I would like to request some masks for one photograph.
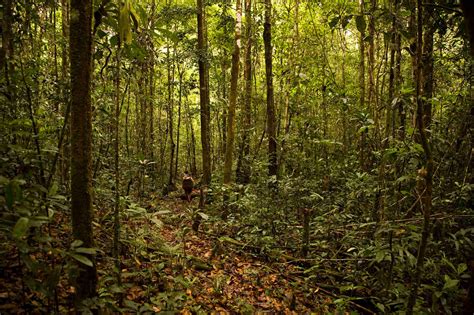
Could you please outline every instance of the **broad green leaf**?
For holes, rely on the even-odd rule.
[[[56,182],[54,182],[51,186],[50,191],[49,189],[48,195],[51,196],[56,195],[56,194],[58,190],[58,186]]]
[[[209,216],[206,214],[202,212],[198,212],[198,214],[202,219],[207,220],[209,219]]]
[[[464,263],[462,263],[458,265],[457,271],[459,275],[460,275],[466,271],[467,269],[467,265]]]
[[[25,217],[20,217],[22,218],[19,218],[15,225],[13,229],[12,234],[13,237],[18,239],[22,237],[26,234],[29,224],[29,219]]]
[[[447,275],[444,276],[445,282],[443,289],[444,290],[448,290],[457,286],[459,282],[459,280],[452,279]]]
[[[380,251],[376,253],[376,258],[375,258],[378,263],[379,263],[384,260],[385,254],[385,252],[384,251]]]
[[[70,256],[83,264],[87,266],[92,267],[93,265],[92,261],[88,258],[84,256],[78,254],[70,253],[69,254]]]
[[[385,312],[385,307],[384,305],[380,303],[376,303],[376,307],[383,312]]]
[[[71,248],[73,248],[81,246],[83,243],[84,242],[80,240],[76,240],[71,243]]]
[[[75,252],[80,253],[86,254],[95,255],[97,251],[95,248],[90,248],[80,247],[75,249]]]
[[[163,226],[163,222],[157,218],[156,217],[152,217],[151,220],[154,223],[160,228]]]

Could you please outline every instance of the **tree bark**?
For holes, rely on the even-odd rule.
[[[120,136],[119,132],[120,128],[120,86],[121,74],[120,70],[121,64],[121,51],[120,38],[119,41],[116,53],[116,65],[115,88],[115,105],[114,128],[114,165],[115,189],[114,222],[113,257],[115,261],[117,284],[119,287],[121,284],[121,274],[120,251],[120,179],[119,150]]]
[[[431,6],[425,6],[423,17],[423,24],[425,27],[425,31],[423,35],[422,65],[423,81],[422,91],[423,93],[423,116],[424,128],[430,130],[432,117],[432,101],[434,85],[433,68],[434,68],[433,49],[433,38],[436,28],[433,20],[434,8]],[[427,137],[430,137],[431,131],[427,132],[425,130]]]
[[[241,0],[236,0],[236,13],[235,36],[234,50],[232,55],[231,76],[231,82],[227,120],[227,140],[225,153],[224,172],[224,184],[230,184],[232,181],[232,170],[233,154],[235,135],[235,117],[237,97],[237,89],[239,70],[241,31],[241,17],[242,13],[241,6]]]
[[[182,89],[184,70],[185,69],[181,70],[178,63],[179,86],[178,99],[178,113],[177,132],[176,149],[175,170],[175,174],[177,177],[178,172],[179,156],[180,138],[181,118],[182,97]]]
[[[197,0],[197,17],[198,39],[198,62],[199,72],[200,94],[201,126],[202,159],[203,174],[202,183],[205,185],[209,185],[211,181],[211,158],[210,154],[211,150],[210,145],[210,116],[209,93],[209,72],[207,56],[207,31],[205,7],[203,0]]]
[[[238,183],[247,184],[250,182],[250,139],[251,119],[252,111],[251,107],[252,97],[252,10],[251,6],[252,6],[251,0],[245,0],[246,36],[245,58],[244,73],[245,86],[243,124],[242,145],[241,156],[240,154],[236,175]]]
[[[268,150],[268,156],[269,162],[268,171],[269,176],[276,176],[278,168],[277,163],[277,153],[276,130],[276,123],[274,99],[273,82],[272,55],[272,46],[271,42],[272,38],[271,31],[272,23],[271,19],[272,9],[272,5],[271,0],[265,0],[265,10],[264,31],[263,33],[265,56],[266,88],[267,88],[267,120]]]
[[[359,58],[360,62],[359,67],[359,88],[360,92],[359,99],[359,105],[361,109],[365,109],[365,22],[364,23],[364,27],[360,30],[359,51]],[[359,149],[359,163],[362,170],[365,170],[365,162],[366,134],[364,130],[361,135]],[[365,21],[365,4],[364,3],[365,0],[359,0],[360,6],[360,13],[361,19]]]
[[[92,0],[71,0],[70,23],[71,101],[71,205],[73,238],[83,242],[82,247],[94,247],[92,224],[93,213],[92,206],[92,154],[91,92],[90,88],[91,82],[92,8]],[[96,296],[97,276],[95,262],[92,267],[79,265],[79,275],[74,279],[76,291],[75,300],[76,307],[79,307],[84,300]]]
[[[377,148],[380,142],[379,131],[380,127],[378,105],[378,98],[376,85],[375,80],[375,17],[377,4],[376,0],[371,0],[370,14],[369,23],[369,38],[368,61],[369,88],[368,93],[368,103],[372,113],[372,116],[374,120],[375,128],[374,127],[375,132],[374,136],[375,138]]]
[[[174,104],[174,83],[173,85],[174,79],[174,57],[172,61],[170,58],[170,48],[168,45],[167,52],[167,63],[168,85],[168,130],[170,137],[170,160],[169,173],[168,190],[173,189],[174,191],[174,167],[173,169],[174,161],[175,145],[173,132],[174,126],[173,118]],[[174,50],[173,56],[176,51],[174,47],[173,52]]]

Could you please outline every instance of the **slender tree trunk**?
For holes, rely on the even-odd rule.
[[[420,201],[421,208],[423,215],[423,228],[420,243],[418,248],[416,266],[413,274],[411,291],[408,300],[406,313],[409,315],[413,314],[413,309],[416,303],[417,294],[421,279],[426,249],[428,245],[430,230],[430,220],[432,209],[432,189],[433,163],[431,151],[431,146],[424,125],[424,114],[422,90],[424,77],[422,71],[424,67],[422,58],[423,36],[422,30],[423,26],[423,11],[422,0],[417,0],[417,44],[416,63],[417,67],[415,72],[416,76],[416,88],[417,110],[416,117],[418,130],[425,157],[425,166],[418,171],[418,175],[422,188],[420,191],[421,196]]]
[[[359,105],[361,109],[366,108],[365,101],[365,7],[364,0],[359,0],[360,6],[360,12],[361,20],[364,20],[363,26],[360,30],[359,53],[360,64],[359,65],[359,88],[360,92]],[[365,170],[366,160],[365,154],[366,146],[366,133],[364,130],[361,135],[359,149],[359,163],[362,170]]]
[[[127,154],[127,158],[130,158],[131,152],[130,153],[129,139],[130,135],[129,134],[129,124],[130,108],[130,104],[131,88],[130,83],[131,85],[130,79],[131,81],[131,76],[129,76],[128,80],[128,84],[130,87],[128,91],[127,99],[127,103],[125,121],[125,146]]]
[[[433,6],[426,6],[423,16],[423,24],[426,30],[423,36],[422,64],[423,82],[422,90],[423,92],[423,120],[425,129],[429,130],[431,129],[432,111],[432,101],[434,84],[433,69],[434,65],[433,52],[433,38],[436,28],[433,18],[434,10]],[[425,133],[429,138],[432,131],[430,131]]]
[[[228,118],[227,109],[224,105],[222,111],[222,124],[221,131],[222,135],[221,144],[222,155],[225,156],[227,141],[227,120]],[[222,100],[227,100],[227,81],[226,76],[228,65],[227,60],[224,59],[222,63],[222,67],[221,72],[222,70]],[[227,57],[224,51],[223,53],[225,59]],[[218,129],[220,129],[219,127],[218,125]]]
[[[114,222],[113,257],[115,261],[117,284],[119,287],[121,284],[121,274],[120,251],[120,180],[119,149],[120,133],[119,135],[120,125],[120,86],[121,74],[120,70],[121,64],[121,51],[120,38],[119,41],[116,53],[116,66],[115,89],[115,106],[114,129],[114,154],[115,188]]]
[[[192,118],[189,107],[189,102],[187,96],[186,98],[186,103],[188,115],[190,131],[191,135],[191,174],[195,176],[196,174],[197,176],[197,171],[196,152],[196,142],[194,129],[192,121]]]
[[[205,9],[203,0],[197,0],[197,15],[198,37],[198,48],[199,58],[198,62],[199,70],[200,94],[201,122],[201,133],[202,153],[203,175],[202,183],[206,186],[210,184],[211,180],[211,158],[210,154],[211,150],[210,145],[210,117],[209,94],[209,72],[207,56],[207,29]]]
[[[168,180],[169,189],[174,189],[174,170],[173,165],[174,161],[175,145],[173,132],[174,124],[173,120],[174,102],[173,90],[174,90],[173,86],[174,76],[174,61],[175,60],[171,61],[170,56],[170,48],[168,45],[167,53],[167,57],[168,89],[168,130],[170,137],[170,155],[169,178],[169,182]],[[175,52],[175,48],[173,51]]]
[[[272,8],[271,0],[265,0],[265,14],[263,38],[264,39],[265,57],[266,82],[267,94],[267,124],[268,146],[268,151],[269,167],[268,165],[269,176],[276,176],[278,168],[277,163],[277,153],[276,130],[276,123],[274,99],[273,86],[272,52],[272,46],[271,42],[272,38],[271,32],[272,20],[271,22]]]
[[[66,127],[67,129],[66,136],[64,140],[64,144],[61,149],[61,164],[60,164],[62,183],[68,187],[69,180],[70,158],[70,139],[69,141],[70,128],[69,123]],[[66,41],[69,37],[69,21],[68,17],[69,7],[69,0],[61,0],[61,16],[62,18],[61,25],[63,40]],[[62,75],[61,79],[65,82],[67,82],[68,67],[69,67],[67,43],[62,48],[62,61],[61,65],[62,71],[61,70]],[[69,96],[67,93],[67,89],[63,88],[61,93],[64,100],[63,111],[64,117],[67,121],[66,115],[70,115],[66,110],[70,102]]]
[[[378,147],[380,139],[379,138],[379,132],[380,124],[379,120],[378,101],[377,91],[376,87],[375,78],[375,21],[376,7],[377,5],[376,0],[371,0],[370,14],[369,21],[369,43],[368,58],[369,82],[368,101],[370,108],[372,111],[372,116],[374,120],[375,128],[375,135],[374,133],[376,147]]]
[[[344,95],[343,106],[341,110],[342,122],[342,133],[343,152],[345,157],[348,150],[349,143],[348,138],[348,131],[349,133],[347,120],[348,114],[348,108],[346,98],[346,93],[344,90]],[[341,71],[342,83],[345,88],[346,85],[346,55],[347,45],[345,35],[343,31],[340,31],[342,50],[342,60]]]
[[[184,72],[184,70],[181,71],[178,64],[179,85],[178,107],[178,112],[177,133],[176,150],[175,171],[175,175],[179,174],[178,173],[179,156],[180,138],[181,117],[182,97],[182,83]]]
[[[391,0],[390,2],[393,14],[392,21],[392,32],[390,44],[390,50],[389,73],[389,77],[388,98],[386,104],[386,124],[385,137],[388,141],[389,136],[392,134],[391,131],[395,129],[394,126],[394,111],[393,113],[394,105],[394,100],[396,80],[395,74],[396,70],[395,62],[396,62],[396,47],[398,32],[398,25],[396,16],[398,12],[398,0]]]
[[[17,118],[16,92],[14,83],[12,85],[12,79],[14,72],[14,46],[12,29],[13,25],[13,7],[14,1],[10,0],[3,0],[3,13],[1,26],[2,44],[0,48],[0,75],[5,81],[6,94],[7,102],[0,105],[0,111],[2,111],[5,120],[13,119]],[[11,144],[17,144],[17,136],[15,132],[11,137]]]
[[[231,76],[231,82],[228,111],[227,120],[227,140],[225,153],[224,174],[224,184],[230,184],[232,181],[232,168],[235,133],[235,117],[237,97],[237,89],[239,70],[241,31],[241,0],[236,0],[236,13],[235,36],[234,50],[232,55]]]
[[[150,53],[149,86],[149,93],[150,97],[149,106],[150,107],[149,112],[149,125],[150,131],[149,129],[150,137],[150,157],[153,161],[155,157],[154,146],[155,148],[155,139],[154,121],[155,119],[154,110],[155,86],[155,70],[154,49],[152,45]],[[151,173],[154,174],[154,172]]]
[[[94,247],[92,225],[93,212],[92,207],[92,149],[91,94],[90,88],[91,82],[91,55],[92,35],[91,31],[92,15],[92,0],[71,0],[70,43],[71,77],[71,176],[71,205],[73,238],[83,242],[82,247]],[[78,308],[85,299],[96,296],[97,275],[95,261],[92,266],[79,265],[79,273],[74,280],[76,289],[75,301]]]
[[[2,34],[2,47],[0,47],[0,67],[1,65],[0,73],[4,73],[7,84],[9,85],[11,79],[10,77],[12,72],[13,66],[11,62],[14,55],[13,38],[12,28],[13,24],[13,5],[14,1],[10,0],[3,0],[3,12],[1,28]]]
[[[252,6],[251,0],[245,0],[246,38],[244,75],[245,87],[244,104],[242,146],[241,154],[239,157],[237,172],[236,176],[239,183],[246,184],[250,183],[250,139],[251,119],[252,111],[251,107],[252,97]]]

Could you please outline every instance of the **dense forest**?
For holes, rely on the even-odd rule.
[[[1,0],[0,98],[0,313],[51,314],[255,313],[420,314],[474,314],[474,156],[474,3],[470,0],[124,0]]]

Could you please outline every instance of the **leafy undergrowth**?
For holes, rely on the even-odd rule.
[[[163,201],[153,201],[150,206],[153,210],[145,215],[132,217],[127,222],[130,256],[124,262],[122,273],[125,290],[125,307],[140,312],[179,311],[184,313],[201,311],[206,312],[215,311],[249,313],[264,311],[291,313],[305,313],[309,312],[326,313],[332,308],[332,297],[322,293],[318,287],[308,286],[303,279],[298,277],[298,269],[287,263],[267,261],[264,256],[253,253],[245,248],[225,242],[210,231],[205,223],[201,225],[201,230],[197,233],[191,230],[192,220],[191,209],[197,207],[197,200],[189,204],[178,199],[170,199]],[[144,246],[138,245],[143,241]]]
[[[31,314],[56,313],[60,314],[72,312],[72,298],[74,290],[69,281],[71,273],[77,272],[77,263],[87,264],[90,251],[96,251],[97,267],[99,277],[98,298],[88,302],[85,311],[100,308],[103,314],[150,314],[163,312],[182,313],[199,313],[220,312],[243,313],[268,312],[291,313],[326,313],[342,308],[334,294],[307,281],[300,267],[283,255],[280,260],[252,245],[239,242],[225,235],[226,230],[221,219],[197,212],[198,200],[188,203],[175,194],[165,200],[151,196],[146,200],[147,207],[142,207],[128,199],[123,199],[121,242],[121,284],[117,282],[112,254],[113,218],[109,206],[98,210],[93,223],[97,250],[83,248],[77,243],[72,246],[70,220],[67,211],[56,213],[49,224],[41,224],[36,230],[29,228],[16,238],[16,242],[3,242],[1,249],[2,256],[0,272],[0,312]],[[198,233],[192,230],[192,225],[197,215],[202,219]],[[345,308],[355,306],[349,303]]]

